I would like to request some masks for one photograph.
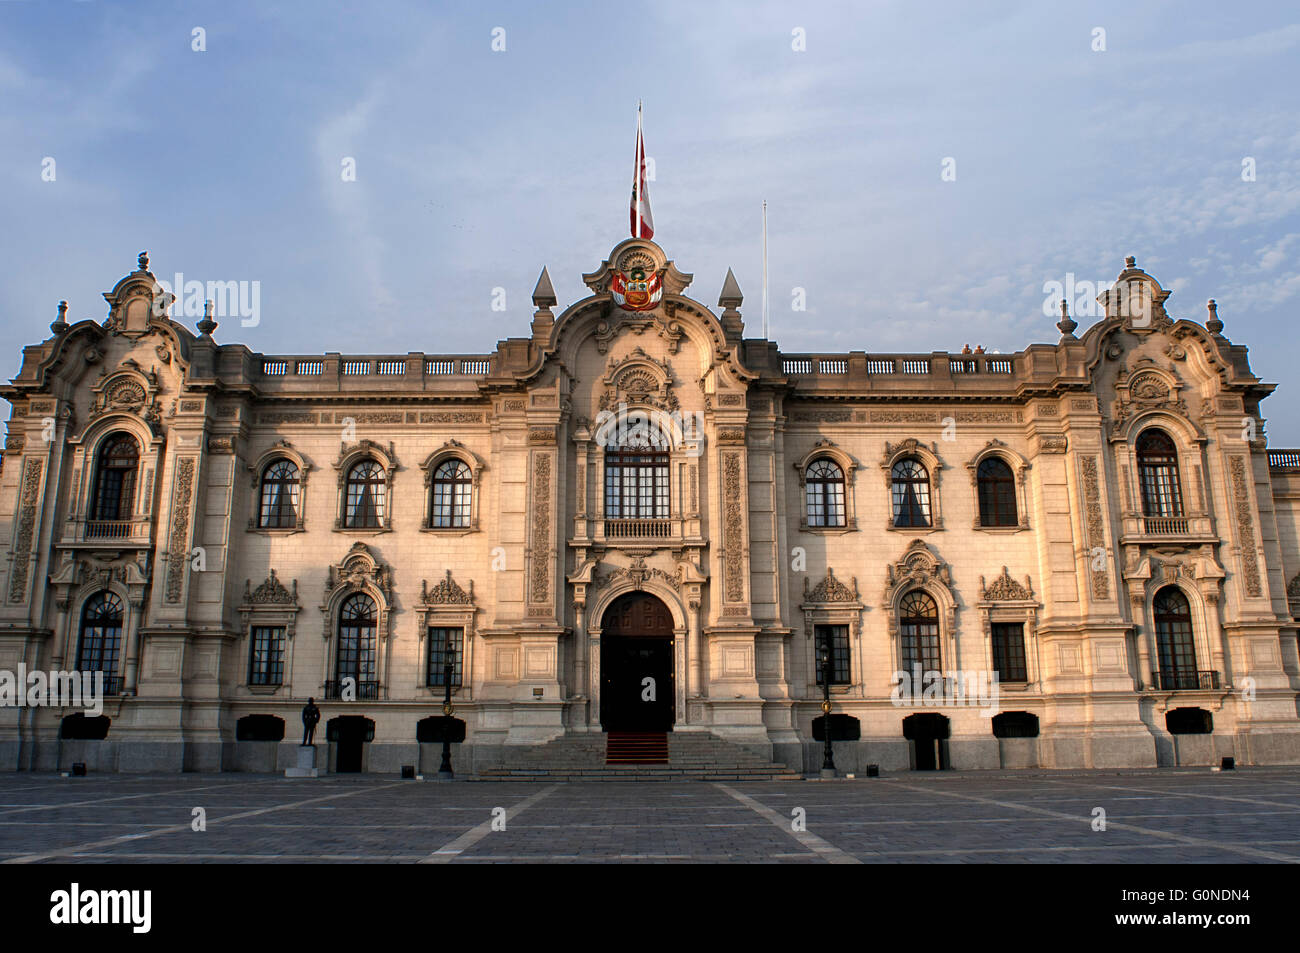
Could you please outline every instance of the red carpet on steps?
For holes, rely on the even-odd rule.
[[[631,732],[608,732],[607,737],[606,764],[668,764],[668,744],[666,732],[635,733]]]

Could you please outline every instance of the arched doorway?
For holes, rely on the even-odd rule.
[[[661,600],[645,592],[632,592],[619,597],[604,612],[601,624],[601,724],[605,731],[632,732],[670,731],[675,719],[675,690],[673,620],[670,611]]]
[[[373,741],[375,725],[371,719],[359,716],[338,716],[327,721],[327,741],[336,744],[336,754],[335,773],[357,773],[363,771],[364,753],[364,744]]]
[[[950,730],[948,718],[938,713],[929,712],[913,714],[903,719],[903,736],[912,742],[914,757],[913,764],[914,770],[943,770],[948,768],[947,746]]]

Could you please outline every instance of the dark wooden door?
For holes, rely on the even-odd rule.
[[[675,716],[674,639],[672,617],[666,606],[654,596],[638,592],[622,596],[606,610],[602,620],[601,653],[601,723],[606,731],[671,731]]]

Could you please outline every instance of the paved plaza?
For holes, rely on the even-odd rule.
[[[772,783],[658,783],[434,782],[359,775],[298,781],[254,775],[105,776],[73,779],[53,775],[9,774],[0,779],[0,863],[363,862],[485,863],[495,862],[962,863],[1240,863],[1300,861],[1300,769],[1272,768],[1213,773],[1207,769],[1151,772],[908,774],[877,779]]]

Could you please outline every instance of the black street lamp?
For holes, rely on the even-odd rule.
[[[454,778],[450,757],[450,747],[451,719],[454,709],[451,699],[451,691],[454,660],[454,645],[452,633],[449,629],[444,649],[444,681],[445,691],[443,707],[443,739],[441,763],[437,774],[438,780],[450,780]]]
[[[830,689],[833,671],[833,656],[830,629],[823,629],[822,654],[821,661],[822,665],[823,699],[821,707],[823,714],[824,757],[820,775],[824,778],[835,778],[837,773],[833,758],[830,716],[831,712]]]

